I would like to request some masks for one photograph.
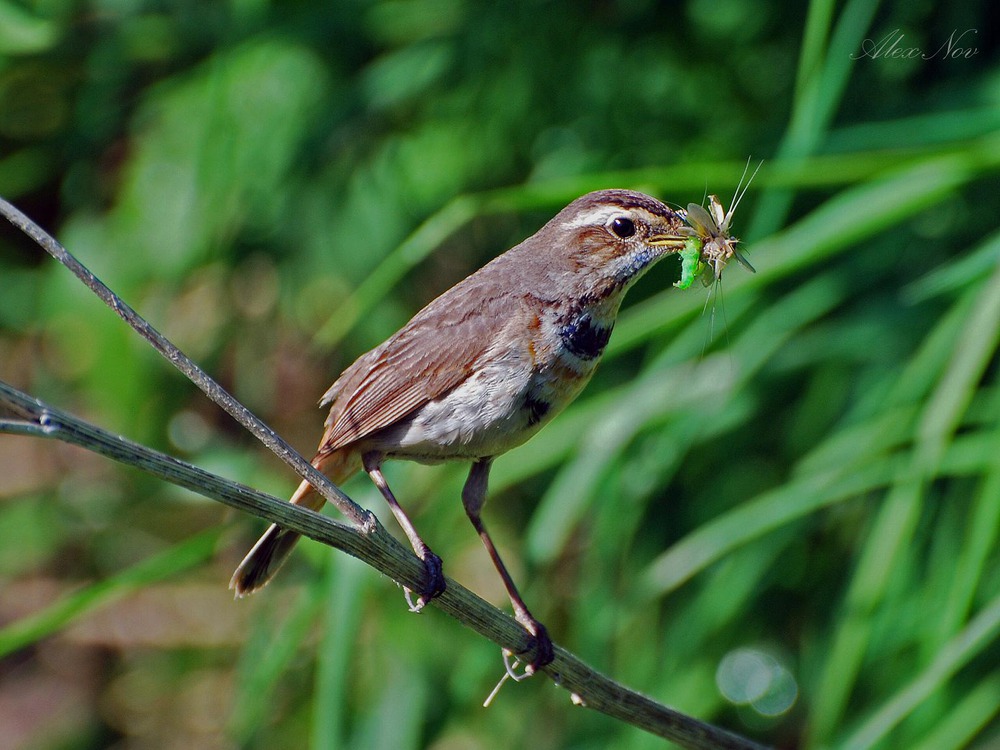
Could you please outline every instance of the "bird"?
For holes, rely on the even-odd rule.
[[[528,440],[578,396],[593,374],[609,340],[626,291],[661,258],[679,251],[693,232],[685,214],[648,195],[631,190],[607,189],[589,193],[572,201],[529,238],[500,255],[431,301],[394,334],[348,366],[321,398],[320,406],[330,408],[313,465],[338,485],[363,469],[378,488],[425,567],[425,580],[415,610],[445,591],[442,561],[421,538],[382,474],[383,460],[400,459],[426,463],[468,461],[472,466],[461,494],[464,509],[505,585],[516,619],[529,633],[528,668],[534,672],[554,660],[554,647],[545,626],[530,613],[481,518],[493,459]],[[298,534],[272,524],[237,567],[230,585],[238,597],[258,590],[271,579],[298,541]],[[317,511],[326,501],[304,480],[289,501]]]

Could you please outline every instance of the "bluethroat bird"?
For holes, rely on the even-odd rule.
[[[463,506],[506,587],[516,618],[534,638],[529,667],[536,670],[553,660],[553,646],[544,626],[531,614],[500,557],[481,517],[491,465],[496,457],[525,442],[573,400],[590,379],[610,337],[620,305],[628,288],[659,259],[678,250],[692,233],[685,216],[646,194],[623,190],[601,190],[575,199],[536,233],[434,299],[396,333],[350,365],[322,397],[321,404],[330,408],[314,465],[339,485],[362,467],[381,492],[426,569],[426,581],[416,608],[445,590],[441,561],[421,538],[398,503],[381,470],[383,460],[396,458],[428,463],[456,460],[472,462],[462,494]],[[240,597],[265,586],[290,553],[299,536],[272,524],[233,574],[231,586]],[[325,501],[307,482],[302,482],[290,501],[317,511]]]

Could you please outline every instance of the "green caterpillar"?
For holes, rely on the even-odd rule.
[[[678,253],[681,259],[681,277],[673,286],[683,290],[689,288],[694,280],[705,269],[705,263],[701,260],[702,240],[696,236],[691,236],[685,240],[683,249]]]

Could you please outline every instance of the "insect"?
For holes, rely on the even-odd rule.
[[[722,271],[730,260],[734,259],[750,272],[755,273],[755,269],[737,248],[740,240],[729,233],[733,216],[757,170],[743,187],[742,183],[737,189],[734,201],[727,213],[716,195],[708,196],[709,204],[708,209],[693,203],[687,205],[686,220],[690,226],[679,231],[686,237],[682,249],[678,251],[681,261],[681,277],[674,285],[681,289],[688,289],[694,280],[700,276],[705,286],[721,281]]]

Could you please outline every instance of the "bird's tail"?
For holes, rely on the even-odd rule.
[[[242,597],[258,590],[268,583],[288,557],[299,538],[299,534],[272,524],[245,557],[236,570],[230,582],[230,588],[234,590],[237,597]],[[313,460],[313,464],[327,475],[336,484],[343,483],[360,468],[360,459],[354,451],[340,450]],[[308,482],[303,480],[289,502],[314,510],[320,510],[326,501]]]

